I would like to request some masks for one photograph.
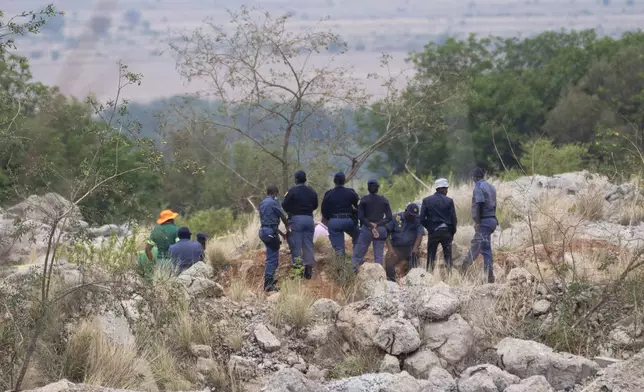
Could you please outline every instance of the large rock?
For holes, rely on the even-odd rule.
[[[254,329],[254,335],[258,343],[263,350],[267,352],[271,352],[276,351],[280,349],[281,345],[280,341],[276,338],[264,324],[258,324]]]
[[[424,344],[433,349],[437,352],[439,356],[451,364],[456,364],[465,359],[472,350],[475,343],[473,328],[458,314],[454,314],[446,321],[434,323],[426,323],[424,326],[422,339]]]
[[[355,291],[356,299],[359,300],[365,299],[372,296],[385,295],[388,291],[388,287],[385,270],[380,264],[374,263],[365,263],[359,267],[355,280]]]
[[[421,341],[418,332],[411,322],[405,319],[398,318],[385,320],[379,327],[374,340],[377,345],[391,355],[397,355],[410,353],[415,351],[420,347]]]
[[[199,261],[191,266],[191,267],[183,271],[179,276],[195,278],[198,277],[210,279],[214,274],[214,270],[212,266],[203,262],[204,261]]]
[[[496,346],[498,362],[509,372],[523,379],[538,375],[544,375],[549,383],[557,390],[571,388],[597,373],[600,368],[598,364],[583,357],[565,353],[556,353],[549,347],[536,342],[511,338],[505,338]]]
[[[61,224],[65,227],[71,227],[77,225],[83,218],[79,208],[75,205],[60,195],[55,193],[48,193],[43,196],[34,195],[30,196],[24,201],[9,208],[5,211],[6,216],[13,218],[26,219],[49,224],[51,225],[55,218],[65,217]]]
[[[522,380],[520,384],[515,384],[510,386],[503,391],[505,392],[555,392],[554,388],[550,385],[544,376],[533,376],[523,380]]]
[[[350,304],[346,306],[339,312],[336,326],[346,340],[358,347],[366,348],[374,346],[374,338],[378,331],[381,322],[381,318],[373,312],[373,308],[367,303],[363,301],[359,301]]]
[[[228,363],[229,373],[236,376],[238,378],[247,381],[254,378],[257,374],[257,366],[252,360],[242,357],[234,355],[231,355]]]
[[[311,307],[311,311],[314,317],[321,320],[335,320],[337,316],[341,309],[341,306],[331,299],[322,298],[317,300],[313,303]]]
[[[582,392],[639,392],[644,391],[644,350],[643,350],[626,361],[614,364],[602,370],[601,375],[585,388]]]
[[[335,337],[337,331],[334,325],[329,323],[330,324],[316,324],[311,327],[307,332],[305,340],[307,344],[315,347],[319,347],[328,344],[331,338]]]
[[[224,290],[222,286],[208,278],[201,276],[201,272],[193,274],[188,272],[195,266],[186,271],[175,278],[178,282],[182,284],[189,296],[194,297],[205,298],[220,297],[224,295]]]
[[[417,380],[411,376],[406,372],[402,372],[398,374],[389,374],[385,373],[373,374],[367,374],[356,377],[331,382],[326,385],[328,392],[418,392],[427,385],[427,381]],[[308,392],[321,391],[325,390],[311,390]]]
[[[503,392],[509,386],[520,382],[520,378],[504,371],[495,366],[487,365],[474,366],[465,370],[458,381],[458,392]]]
[[[107,341],[115,345],[134,346],[135,342],[135,338],[130,328],[128,321],[124,316],[118,315],[113,312],[107,312],[106,314],[100,315],[94,317],[94,323],[100,328],[101,328]]]
[[[380,373],[387,373],[396,374],[401,372],[400,363],[399,359],[397,357],[387,354],[386,353],[381,363],[379,369]]]
[[[432,369],[436,367],[441,367],[441,363],[440,360],[436,354],[428,348],[422,348],[422,349],[412,354],[404,360],[403,369],[415,378],[422,379],[429,379]]]
[[[318,383],[308,379],[299,371],[293,368],[284,368],[271,375],[266,385],[262,390],[262,392],[310,392],[317,391],[324,392],[327,390]]]
[[[423,388],[420,392],[456,392],[458,391],[456,383],[454,379],[450,373],[446,370],[438,367],[433,367],[430,371],[428,379],[428,385]]]
[[[407,312],[417,316],[422,319],[431,320],[445,320],[456,312],[460,306],[460,300],[458,296],[454,294],[449,286],[441,282],[434,286],[417,289],[410,292],[410,298],[407,302]]]
[[[406,287],[426,286],[430,286],[432,283],[431,274],[423,268],[412,268],[402,280],[402,285]]]

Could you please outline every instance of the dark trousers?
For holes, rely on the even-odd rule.
[[[412,246],[404,247],[398,247],[392,246],[387,252],[385,258],[385,267],[387,279],[395,282],[396,273],[395,268],[398,263],[404,260],[409,260],[403,273],[405,274],[412,268],[417,267],[417,263],[416,256],[412,254]]]
[[[434,271],[437,250],[439,244],[441,245],[443,252],[445,263],[449,270],[452,266],[452,245],[453,237],[448,228],[441,228],[433,231],[428,237],[428,249],[427,270]]]

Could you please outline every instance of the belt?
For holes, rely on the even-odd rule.
[[[332,214],[331,218],[341,219],[344,218],[353,218],[353,214],[349,213],[340,213],[336,214]]]

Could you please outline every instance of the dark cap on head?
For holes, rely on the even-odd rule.
[[[419,215],[419,209],[418,205],[414,203],[410,203],[406,208],[405,212],[406,211],[409,214],[415,217],[418,217]]]
[[[305,183],[307,180],[306,174],[304,171],[300,170],[299,170],[295,172],[294,176],[296,184],[303,183]]]
[[[379,187],[379,184],[377,180],[375,179],[372,179],[368,180],[368,184],[367,182],[368,187],[372,186]]]
[[[177,232],[177,235],[179,239],[190,239],[191,237],[191,233],[188,227],[180,227]]]
[[[485,173],[483,169],[479,167],[477,167],[473,169],[472,174],[472,178],[477,179],[483,179],[485,175]]]
[[[207,235],[204,233],[197,233],[196,236],[197,240],[199,241],[203,240],[204,242],[207,238]]]
[[[334,175],[334,179],[333,180],[335,184],[342,185],[345,183],[346,179],[345,175],[343,172],[339,172]]]

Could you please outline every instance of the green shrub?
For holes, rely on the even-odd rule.
[[[521,157],[520,162],[523,168],[527,173],[544,175],[549,176],[561,173],[579,171],[584,168],[584,158],[588,150],[586,146],[574,144],[568,144],[558,147],[553,145],[552,140],[542,139],[539,139],[522,144],[524,155]]]
[[[393,213],[401,211],[405,208],[408,203],[415,201],[419,194],[424,188],[422,184],[417,181],[411,174],[407,173],[390,177],[388,180],[381,180],[381,185],[379,193],[390,201],[391,208]],[[431,186],[434,181],[430,178],[423,178],[422,181]]]
[[[177,217],[176,222],[178,226],[185,226],[189,227],[192,233],[197,233],[202,232],[212,236],[222,235],[242,228],[246,226],[250,218],[250,214],[246,214],[235,217],[230,209],[226,208],[214,209],[215,208],[197,211],[185,217]]]

